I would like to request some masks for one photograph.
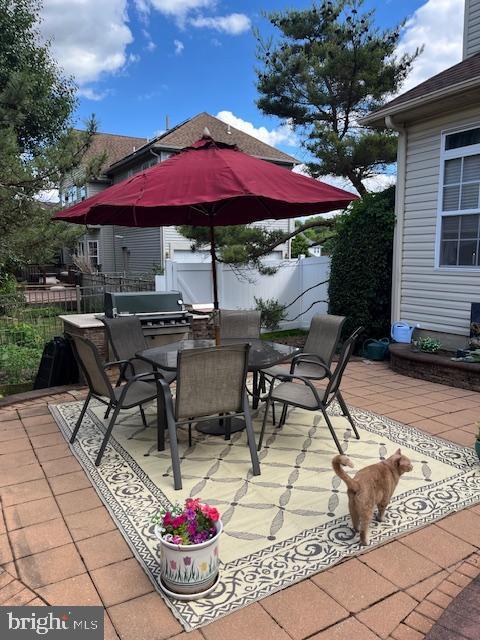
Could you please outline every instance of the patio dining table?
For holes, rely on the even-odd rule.
[[[300,352],[299,348],[279,343],[263,340],[259,338],[232,338],[220,340],[222,345],[241,344],[250,343],[248,367],[249,372],[253,373],[252,403],[254,410],[258,407],[260,396],[259,374],[261,370],[290,360],[296,354]],[[136,353],[136,357],[147,362],[157,371],[175,371],[177,367],[178,352],[181,350],[211,347],[215,346],[215,340],[185,340],[151,348]],[[198,431],[212,435],[225,435],[224,421],[228,418],[221,418],[197,425]],[[242,419],[231,419],[230,433],[242,430],[245,426]],[[164,430],[159,426],[158,444],[161,451],[164,447]],[[163,411],[160,396],[156,406],[160,416]]]

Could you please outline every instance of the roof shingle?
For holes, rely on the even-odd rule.
[[[203,112],[167,131],[153,141],[154,147],[166,147],[180,150],[192,144],[202,137],[205,127],[209,130],[212,137],[217,141],[237,145],[241,151],[257,157],[288,163],[298,163],[295,158],[238,129],[207,113]]]
[[[415,99],[424,97],[441,90],[450,88],[476,77],[480,77],[480,52],[469,57],[457,64],[439,73],[406,92],[398,96],[367,116],[366,120],[369,120],[376,115],[388,109],[389,111],[394,107],[399,107],[399,111],[403,105]]]

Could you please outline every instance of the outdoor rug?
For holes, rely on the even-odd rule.
[[[142,431],[139,412],[122,413],[99,468],[93,464],[105,429],[103,417],[105,406],[92,404],[92,408],[86,415],[73,450],[133,551],[155,586],[159,590],[158,544],[150,520],[160,505],[168,506],[189,496],[199,497],[220,509],[225,529],[220,545],[222,564],[220,584],[208,598],[191,602],[165,599],[187,631],[204,625],[365,550],[350,525],[345,484],[332,472],[331,459],[338,452],[319,414],[298,410],[290,412],[286,425],[279,430],[268,424],[263,450],[259,453],[262,475],[253,477],[245,432],[233,434],[231,441],[195,433],[192,449],[188,447],[186,429],[178,430],[184,490],[174,491],[168,444],[165,452],[157,452],[155,426]],[[382,523],[372,522],[370,548],[430,523],[480,500],[480,467],[475,452],[370,412],[352,408],[352,413],[359,427],[361,439],[355,440],[347,422],[334,406],[332,413],[337,433],[356,470],[391,455],[399,447],[413,461],[414,471],[403,476]],[[64,435],[68,440],[83,403],[75,402],[50,407]],[[150,423],[155,424],[154,407],[146,413]],[[254,425],[258,437],[262,410]]]

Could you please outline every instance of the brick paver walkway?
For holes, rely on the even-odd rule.
[[[295,585],[187,635],[152,586],[111,519],[48,412],[47,402],[65,402],[83,394],[74,391],[0,409],[0,499],[2,508],[0,526],[0,604],[103,604],[105,610],[106,639],[128,640],[234,640],[238,639],[259,640],[375,640],[422,640],[455,597],[480,573],[480,505],[454,514],[419,531],[404,536]],[[349,365],[343,388],[349,404],[369,409],[466,446],[474,445],[474,424],[480,413],[480,394],[408,378],[391,372],[385,364],[354,362]],[[431,638],[445,640],[448,627],[443,625],[444,635]]]

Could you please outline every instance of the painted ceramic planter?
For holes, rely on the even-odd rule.
[[[194,545],[177,545],[162,539],[158,525],[154,528],[156,535],[160,542],[161,579],[164,585],[169,591],[183,595],[190,595],[195,594],[201,598],[217,581],[219,570],[219,539],[223,529],[223,524],[219,520],[216,524],[217,532],[214,537],[200,544]]]

